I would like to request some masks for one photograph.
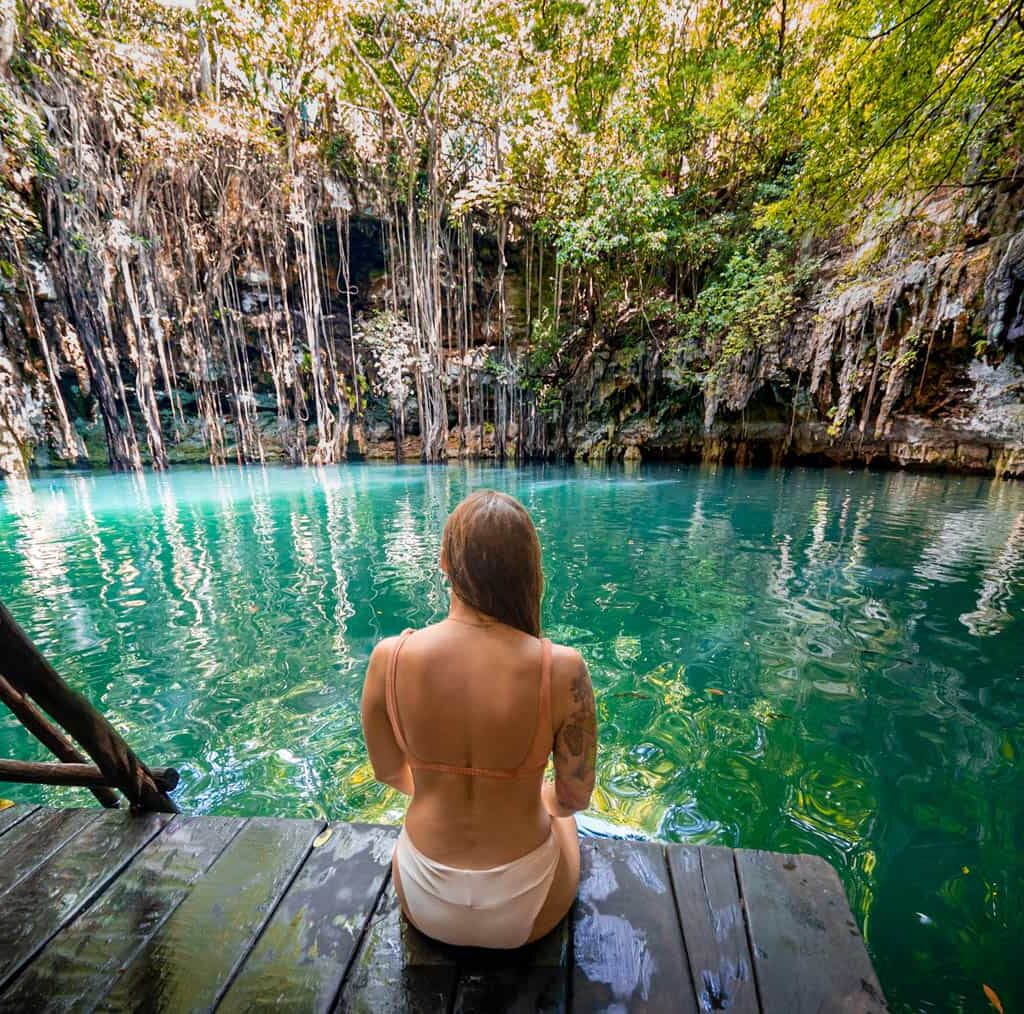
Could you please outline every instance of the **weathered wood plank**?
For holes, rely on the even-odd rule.
[[[168,818],[153,814],[136,816],[121,810],[106,810],[48,860],[6,893],[0,906],[0,991],[4,988],[31,958],[83,907],[104,888],[144,845],[161,831]]]
[[[581,842],[581,882],[573,920],[574,963],[571,992],[573,1009],[580,1012],[611,1011],[657,1012],[670,1010],[682,1014],[696,1014],[698,1009],[687,963],[663,845],[647,842],[608,840],[585,840]]]
[[[7,807],[0,811],[0,836],[6,831],[38,809],[35,805],[17,804],[16,805]]]
[[[212,1008],[252,946],[308,852],[315,835],[323,828],[322,822],[307,820],[278,820],[259,818],[249,820],[209,869],[127,967],[97,1009],[108,1011],[143,1010],[159,1011],[202,1010]]]
[[[3,861],[0,865],[0,897],[33,872],[77,834],[98,818],[102,811],[82,809],[56,810],[40,808],[14,826],[3,837]]]
[[[806,855],[794,856],[738,849],[734,856],[749,927],[757,982],[764,1014],[876,1014],[888,1008],[835,870],[823,859]]]
[[[758,1014],[759,1009],[754,974],[733,858],[732,849],[674,845],[668,845],[667,852],[691,975],[697,994],[698,1005],[702,1011],[728,1010],[734,1014]]]
[[[43,1012],[90,1010],[107,993],[122,967],[149,941],[245,822],[238,818],[206,817],[175,817],[162,833],[148,843],[97,902],[59,932],[0,999],[0,1012],[7,1014],[29,1010]]]
[[[882,1013],[886,1004],[836,875],[821,859],[627,841],[589,840],[582,843],[583,873],[573,919],[543,941],[513,953],[449,947],[425,938],[402,919],[389,878],[389,860],[396,829],[338,824],[322,847],[310,849],[321,822],[191,818],[135,817],[123,812],[15,807],[0,814],[0,1011],[268,1009],[367,1011],[548,1011],[733,1011],[739,1014]]]
[[[426,937],[410,925],[402,916],[391,879],[382,896],[349,973],[336,1010],[361,1014],[445,1014],[450,1010],[456,982],[456,950]]]
[[[498,951],[468,948],[458,952],[458,978],[454,1008],[455,1014],[478,1014],[482,1012],[497,1014],[564,1014],[568,1004],[568,984],[571,944],[568,916],[548,935],[535,943],[513,951]]]
[[[299,1011],[328,1011],[336,998],[356,948],[376,906],[387,879],[397,828],[358,824],[334,824],[330,840],[311,853],[219,1005],[218,1011],[249,1011],[271,1007]]]

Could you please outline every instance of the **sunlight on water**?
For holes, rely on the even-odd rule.
[[[488,484],[520,496],[536,520],[545,549],[547,634],[579,647],[594,673],[602,725],[599,778],[588,826],[687,841],[816,853],[837,866],[896,1009],[978,1009],[981,981],[1013,982],[1024,924],[1024,773],[1024,487],[975,479],[805,471],[514,469],[354,466],[326,470],[186,469],[164,476],[65,476],[0,487],[0,597],[62,672],[112,718],[145,760],[180,768],[185,811],[397,821],[400,800],[373,781],[360,738],[359,695],[366,659],[376,639],[441,617],[447,600],[435,560],[447,511],[470,489]],[[8,717],[0,718],[0,756],[44,759],[41,749]],[[6,786],[5,796],[56,803],[90,802],[75,791]],[[1007,1011],[1024,1004],[1024,990],[1001,992]]]

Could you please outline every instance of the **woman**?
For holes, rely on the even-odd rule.
[[[364,688],[361,719],[375,778],[412,797],[392,862],[395,887],[406,918],[425,934],[450,944],[512,949],[539,938],[555,927],[571,906],[579,880],[579,850],[573,814],[587,807],[595,781],[596,723],[593,693],[586,665],[576,651],[540,639],[540,606],[543,582],[539,541],[529,514],[515,499],[494,491],[478,491],[462,502],[450,516],[443,532],[440,564],[452,587],[449,617],[438,624],[380,642],[372,653]],[[555,782],[543,782],[547,759],[553,750]]]

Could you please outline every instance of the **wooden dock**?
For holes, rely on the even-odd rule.
[[[317,821],[148,814],[133,816],[123,810],[55,809],[20,805],[0,812],[0,1011],[236,1011],[251,1010],[404,1012],[607,1011],[866,1014],[887,1009],[878,982],[834,870],[818,857],[616,840],[584,839],[580,897],[570,917],[546,939],[512,953],[446,947],[420,935],[401,918],[390,881],[390,856],[397,828]]]

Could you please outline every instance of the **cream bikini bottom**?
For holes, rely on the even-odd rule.
[[[538,848],[511,862],[489,869],[469,870],[443,865],[422,854],[412,843],[403,827],[396,844],[395,854],[407,910],[415,926],[430,937],[454,945],[509,949],[524,945],[551,887],[560,857],[560,848],[553,831]]]

